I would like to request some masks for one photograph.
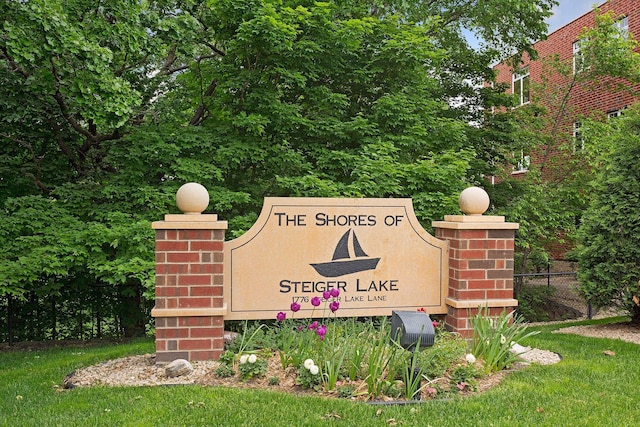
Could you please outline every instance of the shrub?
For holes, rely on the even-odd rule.
[[[523,319],[529,322],[543,322],[551,320],[549,314],[546,310],[546,305],[555,292],[555,288],[544,286],[522,286],[517,296],[518,302],[517,312],[521,315]]]

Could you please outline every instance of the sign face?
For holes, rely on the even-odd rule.
[[[294,317],[322,317],[331,314],[325,300],[316,309],[310,304],[313,297],[322,297],[322,293],[335,288],[341,292],[335,300],[339,302],[338,316],[389,316],[393,310],[416,310],[424,308],[428,314],[445,314],[448,278],[448,242],[433,237],[422,228],[415,216],[411,199],[265,198],[263,209],[256,223],[240,238],[225,242],[224,255],[224,292],[228,309],[225,319],[272,319],[281,311],[291,317],[290,305],[294,302],[300,303],[301,308]]]

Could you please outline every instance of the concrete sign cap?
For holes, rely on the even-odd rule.
[[[176,194],[176,203],[179,209],[185,214],[200,214],[209,206],[209,195],[207,189],[199,183],[191,182],[183,185],[179,188]]]
[[[482,215],[488,208],[490,204],[490,200],[486,191],[479,187],[469,187],[462,191],[459,197],[459,206],[463,213],[467,215]]]

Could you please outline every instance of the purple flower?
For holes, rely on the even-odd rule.
[[[326,336],[327,329],[325,325],[320,325],[316,330],[316,334],[322,339],[320,340],[324,339],[325,334]]]
[[[339,308],[339,304],[340,305],[338,301],[333,301],[333,302],[329,304],[329,307],[332,312],[336,312]]]
[[[304,329],[303,325],[299,325],[298,328],[299,331],[302,331]]]
[[[323,299],[327,300],[331,298],[331,293],[328,291],[324,291],[322,295],[323,295]]]
[[[432,323],[433,327],[436,328],[439,326],[439,322],[435,320],[433,320]]]
[[[336,298],[334,297],[338,297],[340,294],[340,290],[336,288],[332,288],[331,290],[330,288],[330,296]]]
[[[296,312],[300,310],[301,306],[300,304],[296,302],[292,302],[290,307],[291,311],[295,313]]]
[[[311,304],[315,307],[319,306],[321,303],[321,299],[318,297],[313,297],[311,300]]]
[[[277,320],[281,322],[285,320],[286,318],[286,313],[282,312],[278,312],[276,318]]]
[[[316,330],[314,329],[318,328],[318,323],[319,322],[315,321],[308,325],[309,330]]]

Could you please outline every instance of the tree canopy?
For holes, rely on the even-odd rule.
[[[148,222],[174,210],[174,192],[184,182],[197,181],[209,188],[213,211],[230,222],[229,236],[237,236],[253,224],[265,196],[413,197],[417,215],[426,224],[456,210],[458,193],[495,167],[489,158],[511,150],[494,142],[500,133],[469,125],[481,117],[481,109],[502,101],[495,88],[478,88],[478,84],[492,79],[491,63],[511,52],[530,50],[531,43],[543,37],[554,0],[519,0],[388,2],[354,0],[345,2],[241,0],[133,1],[33,0],[1,2],[0,57],[0,201],[3,211],[0,274],[0,292],[20,296],[45,289],[44,282],[82,287],[96,282],[139,295],[153,290],[152,234]],[[470,49],[462,30],[474,32],[486,41],[479,50]]]

